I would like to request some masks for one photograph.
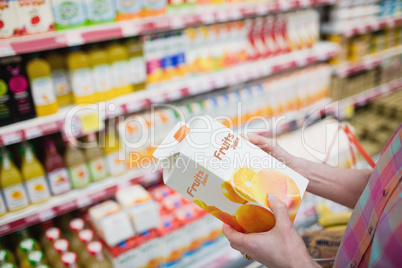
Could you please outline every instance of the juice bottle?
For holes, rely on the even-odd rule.
[[[111,0],[84,0],[89,23],[92,24],[97,24],[107,22],[111,22],[115,20],[116,14],[115,6],[115,2]]]
[[[96,93],[96,101],[103,101],[113,98],[112,92],[113,86],[113,82],[112,75],[106,50],[101,48],[97,45],[93,45],[91,49],[90,49],[88,53],[90,60],[94,81],[94,85]]]
[[[21,241],[18,245],[16,253],[17,257],[20,261],[26,260],[28,256],[29,253],[33,251],[39,251],[40,249],[40,247],[36,240],[32,238],[26,238],[22,240]]]
[[[3,263],[5,264],[1,264],[0,267],[1,268],[17,268],[17,266],[13,263]]]
[[[88,252],[87,247],[88,243],[92,242],[92,241],[94,237],[94,233],[92,230],[88,229],[82,229],[78,234],[78,236],[81,242],[81,247],[79,251],[79,262],[81,266],[85,266],[89,261],[92,257],[90,253]]]
[[[66,64],[64,55],[54,51],[46,55],[46,59],[50,65],[51,69],[51,73],[54,89],[58,104],[61,106],[64,106],[72,103],[72,98],[71,87],[69,82],[68,73],[66,69]]]
[[[71,190],[70,179],[63,159],[57,150],[54,141],[48,138],[45,142],[45,153],[44,164],[46,171],[48,175],[48,180],[51,191],[53,195],[58,195],[67,192]]]
[[[86,136],[87,148],[85,148],[85,155],[89,165],[89,170],[91,175],[92,181],[99,181],[107,177],[108,173],[106,168],[106,164],[104,154],[102,150],[99,147],[96,140],[96,135],[97,134],[93,133]]]
[[[15,260],[13,253],[7,249],[3,248],[4,249],[0,249],[0,264],[2,265],[6,263],[11,263],[15,264],[16,263]]]
[[[109,129],[109,131],[106,131],[104,151],[106,155],[106,161],[110,175],[115,176],[121,175],[122,174],[126,171],[127,167],[127,166],[124,160],[120,159],[120,143],[118,138],[116,135],[115,131],[113,129]]]
[[[0,186],[0,217],[4,216],[7,212],[6,204],[4,198],[3,194],[3,190]]]
[[[2,78],[2,76],[0,76],[0,127],[6,125],[7,125],[15,122],[14,105],[16,104],[14,104],[11,92],[7,84]]]
[[[93,84],[93,80],[92,73],[90,67],[90,59],[87,53],[79,49],[79,47],[72,47],[70,52],[67,58],[67,64],[70,74],[72,90],[73,90],[74,101],[76,104],[87,103],[91,103],[95,102],[95,90]]]
[[[28,206],[28,199],[27,194],[23,185],[22,177],[19,171],[15,166],[11,159],[10,155],[3,147],[1,151],[2,159],[2,163],[0,175],[0,181],[3,191],[7,207],[10,212],[17,211],[22,209]]]
[[[44,236],[45,236],[44,244],[42,245],[44,249],[45,254],[50,264],[52,262],[54,258],[54,257],[57,253],[54,249],[54,244],[60,237],[61,233],[60,229],[55,227],[52,227],[47,230],[46,231]]]
[[[67,29],[82,26],[86,24],[87,18],[85,12],[85,8],[84,4],[82,0],[52,0],[53,13],[54,17],[55,25],[57,30]]]
[[[34,102],[36,113],[39,116],[43,116],[56,113],[58,110],[58,105],[55,94],[53,88],[53,82],[51,78],[51,73],[50,64],[46,61],[38,57],[34,56],[34,58],[28,62],[26,67],[27,71],[30,81],[31,86],[31,90]]]
[[[90,175],[88,167],[86,163],[86,160],[82,151],[69,142],[68,143],[65,154],[65,162],[68,169],[71,182],[74,189],[86,187],[90,182]]]
[[[46,264],[46,262],[45,257],[43,252],[38,250],[34,250],[30,252],[29,252],[25,260],[20,261],[20,267],[23,268],[35,268],[39,266],[39,265]]]
[[[142,1],[126,0],[117,0],[115,1],[116,7],[116,19],[117,21],[133,19],[133,18],[140,17],[142,8]]]
[[[88,244],[87,247],[88,252],[94,257],[92,258],[91,258],[87,264],[86,268],[111,268],[113,267],[109,260],[104,257],[102,250],[102,244],[98,241],[93,241]]]
[[[127,48],[123,45],[116,42],[111,43],[113,44],[108,45],[107,50],[108,56],[111,61],[111,67],[113,79],[113,85],[114,97],[122,95],[127,94],[133,91],[133,87],[130,82],[130,78],[127,65],[128,65],[128,52]]]
[[[143,12],[144,16],[155,16],[160,15],[165,13],[167,5],[167,0],[144,0],[143,5],[144,10]]]
[[[134,88],[134,90],[140,90],[145,89],[146,73],[146,68],[144,56],[143,52],[142,43],[138,39],[132,38],[126,42],[129,57],[128,68],[129,76],[131,79],[130,81]]]
[[[22,56],[14,56],[10,57],[0,58],[0,77],[7,85],[9,90],[8,94],[12,100],[12,105],[14,105],[14,120],[17,121],[27,120],[36,116],[30,87],[27,76],[25,68],[25,63],[22,59]],[[4,83],[3,86],[4,89]]]
[[[63,268],[79,268],[77,261],[78,260],[77,255],[76,253],[72,252],[67,252],[63,254],[61,258],[61,261],[63,265]]]
[[[21,168],[22,173],[26,186],[29,198],[32,204],[42,203],[50,198],[50,192],[47,185],[44,168],[43,167],[34,155],[32,147],[25,141],[22,145],[23,152],[23,156]]]
[[[51,265],[55,268],[63,267],[63,265],[61,261],[61,258],[64,253],[68,252],[69,248],[69,241],[65,239],[60,239],[55,241],[53,247],[54,255],[50,257],[48,256],[49,261]]]
[[[83,220],[80,218],[76,218],[72,220],[71,220],[69,224],[69,227],[71,232],[71,236],[69,240],[70,242],[70,247],[71,251],[73,251],[77,253],[80,253],[81,246],[81,242],[78,236],[79,232],[84,229],[85,225]]]

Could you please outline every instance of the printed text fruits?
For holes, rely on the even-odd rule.
[[[246,200],[241,197],[234,191],[232,186],[230,182],[229,181],[225,181],[221,186],[222,193],[226,196],[226,198],[235,203],[243,204],[247,202],[247,200]]]
[[[256,175],[253,180],[252,187],[254,194],[254,196],[257,201],[265,206],[269,207],[268,200],[267,202],[268,193],[272,193],[276,195],[280,199],[286,203],[288,203],[287,192],[287,180],[288,176],[280,172],[273,170],[260,170]]]
[[[260,206],[247,204],[239,207],[236,212],[236,217],[237,221],[240,225],[247,233],[264,232],[271,230],[275,224],[275,219],[273,214],[269,210]]]
[[[252,185],[253,180],[256,175],[256,171],[250,168],[238,168],[240,169],[236,170],[231,179],[232,183],[233,189],[239,196],[248,201],[253,202],[257,202],[254,198],[254,193]]]
[[[244,227],[240,225],[238,221],[237,222],[236,217],[229,214],[221,211],[220,210],[216,210],[211,212],[212,215],[219,219],[223,222],[229,225],[234,229],[239,232],[244,232]]]

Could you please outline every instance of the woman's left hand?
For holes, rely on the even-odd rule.
[[[225,223],[223,227],[223,232],[230,242],[231,247],[239,251],[243,254],[247,254],[253,259],[271,268],[276,267],[320,267],[310,256],[302,239],[295,229],[289,217],[286,205],[273,194],[269,194],[268,199],[269,204],[274,214],[276,222],[274,228],[267,232],[245,234],[238,232]]]

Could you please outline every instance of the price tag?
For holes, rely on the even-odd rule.
[[[87,134],[100,131],[101,130],[104,128],[104,124],[103,120],[100,120],[98,114],[94,112],[93,112],[83,115],[82,115],[79,117],[81,122],[82,132],[82,134]]]
[[[125,37],[135,36],[140,34],[140,25],[132,23],[121,23],[121,28],[122,36]]]
[[[31,139],[42,136],[43,134],[40,128],[38,127],[30,127],[32,128],[28,128],[24,130],[22,131],[24,131],[24,135],[25,139]]]
[[[207,14],[203,14],[201,17],[202,22],[205,24],[210,24],[216,21],[215,20],[215,19],[213,14],[211,13],[205,13]]]
[[[213,80],[214,82],[215,88],[222,88],[226,86],[226,82],[224,77],[223,74],[217,74]]]
[[[280,10],[285,11],[289,10],[291,7],[291,5],[289,1],[285,0],[286,1],[281,1],[279,2],[279,6]]]
[[[35,214],[25,217],[25,222],[28,223],[35,223],[39,221],[39,216],[36,212]]]
[[[268,14],[268,6],[266,5],[260,4],[262,5],[257,6],[256,9],[258,15],[263,15]]]
[[[60,214],[68,212],[74,210],[76,207],[75,203],[72,201],[68,202],[67,202],[57,207],[56,207],[58,214]]]
[[[4,57],[9,56],[16,55],[16,53],[14,49],[12,48],[11,44],[7,43],[0,43],[0,57]]]
[[[39,217],[40,221],[43,221],[41,222],[54,218],[56,215],[55,211],[53,209],[50,209],[43,211],[39,213]]]
[[[180,29],[185,27],[185,23],[183,18],[181,17],[173,17],[172,19],[171,17],[170,23],[170,27],[173,29]]]
[[[74,46],[81,45],[85,43],[85,41],[82,36],[80,32],[76,31],[66,31],[65,34],[66,42],[68,46]]]
[[[2,141],[3,145],[8,145],[20,142],[22,141],[22,133],[18,132],[14,132],[12,133],[7,133],[0,136],[0,137]]]
[[[229,17],[229,13],[224,9],[223,9],[219,11],[218,10],[217,17],[218,21],[222,22],[227,21]]]
[[[237,9],[232,9],[230,10],[229,11],[229,18],[233,20],[237,20],[242,18],[242,16],[241,12]]]
[[[76,200],[77,201],[77,205],[79,209],[80,208],[88,206],[92,204],[92,200],[88,197],[84,196],[86,197],[82,197]]]

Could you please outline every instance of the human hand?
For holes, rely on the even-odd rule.
[[[295,169],[298,164],[298,162],[299,158],[291,154],[285,150],[277,143],[275,139],[268,138],[258,135],[253,134],[248,136],[248,140],[252,143],[278,160],[293,169]]]
[[[305,245],[302,239],[293,226],[292,222],[290,221],[286,205],[273,194],[268,194],[268,200],[269,204],[274,214],[276,222],[274,228],[267,232],[245,234],[238,232],[225,223],[223,226],[223,232],[230,242],[231,247],[239,251],[243,254],[247,254],[253,259],[271,268],[276,267],[320,267],[309,255]]]

